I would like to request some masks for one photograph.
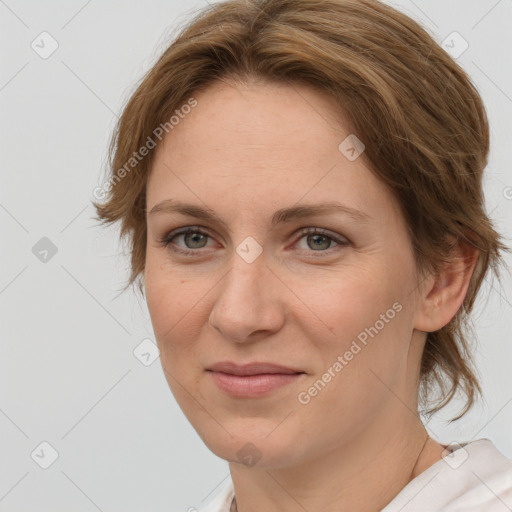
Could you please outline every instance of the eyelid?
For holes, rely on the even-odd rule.
[[[324,228],[315,227],[311,226],[312,227],[304,227],[299,229],[296,233],[296,235],[300,235],[297,241],[301,239],[304,236],[310,234],[317,234],[325,236],[333,240],[340,245],[347,245],[351,244],[350,240],[347,238],[332,231],[328,230]],[[318,251],[321,252],[327,252],[325,251]]]
[[[158,244],[165,248],[172,245],[171,240],[176,237],[181,235],[185,235],[190,232],[195,233],[200,233],[206,235],[211,239],[215,238],[212,233],[209,229],[198,225],[192,226],[187,226],[180,228],[174,229],[167,233],[162,237],[157,239]],[[174,249],[178,252],[188,253],[195,252],[199,252],[199,250],[189,249],[185,249],[178,247]]]

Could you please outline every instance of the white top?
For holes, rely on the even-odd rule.
[[[452,443],[448,446],[451,451],[407,484],[381,512],[512,512],[512,461],[499,452],[491,440],[483,438],[465,443]],[[229,512],[234,495],[233,482],[229,479],[219,493],[198,512]]]

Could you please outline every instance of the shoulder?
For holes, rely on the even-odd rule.
[[[454,451],[450,456],[454,458],[449,468],[453,474],[460,472],[456,482],[460,489],[459,495],[449,504],[454,511],[458,509],[471,511],[484,510],[488,512],[512,509],[512,461],[499,451],[490,439],[480,439],[475,441],[462,444],[460,448]]]
[[[413,480],[384,508],[381,512],[431,512],[435,511],[450,512],[498,512],[512,509],[512,461],[500,452],[490,439],[484,438],[472,441],[450,444],[446,455]]]

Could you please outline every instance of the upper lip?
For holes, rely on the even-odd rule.
[[[287,374],[304,373],[303,371],[275,364],[262,362],[255,362],[242,365],[236,364],[232,362],[226,361],[224,362],[219,362],[207,368],[207,370],[212,371],[244,376],[250,375],[267,374]]]

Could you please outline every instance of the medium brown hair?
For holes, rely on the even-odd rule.
[[[109,155],[109,186],[104,191],[104,203],[94,202],[99,220],[108,223],[121,222],[120,238],[128,241],[131,255],[131,273],[127,287],[137,282],[142,294],[146,244],[146,186],[155,151],[151,151],[127,168],[127,162],[154,138],[155,128],[162,126],[170,132],[170,116],[189,102],[193,95],[215,81],[230,77],[241,81],[264,80],[290,84],[308,84],[331,96],[344,112],[344,121],[365,145],[363,157],[369,168],[393,193],[405,218],[419,270],[437,273],[443,263],[449,261],[454,240],[478,249],[478,259],[464,303],[449,324],[435,332],[428,333],[420,370],[420,403],[429,405],[435,384],[440,392],[437,402],[423,413],[432,414],[446,405],[460,389],[466,396],[465,406],[458,419],[468,411],[481,389],[472,367],[472,358],[468,342],[469,314],[486,273],[491,268],[499,278],[500,251],[507,249],[485,212],[482,178],[489,152],[489,126],[482,100],[468,76],[419,24],[395,9],[375,0],[230,0],[207,7],[184,27],[146,75],[127,103],[111,140]]]

